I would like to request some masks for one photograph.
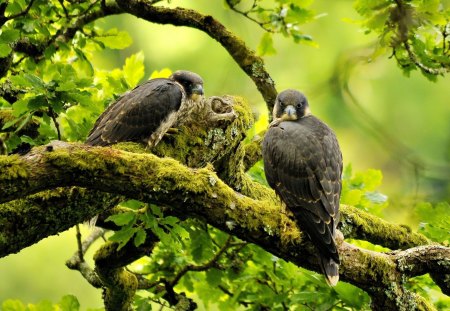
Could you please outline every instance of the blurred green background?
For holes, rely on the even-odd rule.
[[[313,113],[326,122],[335,130],[340,141],[345,163],[352,163],[354,172],[371,168],[380,169],[384,176],[381,191],[389,197],[389,206],[384,212],[384,216],[394,222],[416,225],[409,208],[419,201],[450,201],[450,77],[439,77],[436,83],[430,82],[418,72],[413,72],[409,78],[403,76],[394,59],[384,55],[371,62],[369,46],[376,38],[372,35],[365,35],[357,24],[348,22],[359,18],[352,7],[352,1],[316,1],[312,7],[321,17],[303,27],[305,33],[312,35],[318,47],[296,44],[280,36],[274,38],[275,55],[265,57],[266,68],[275,81],[278,91],[289,88],[302,89],[308,97]],[[257,116],[267,116],[264,102],[253,83],[219,44],[200,31],[184,27],[151,24],[130,16],[114,16],[97,23],[106,29],[116,27],[129,32],[135,42],[128,49],[120,51],[110,50],[97,55],[93,63],[100,69],[111,69],[122,66],[125,58],[142,50],[145,56],[146,78],[152,71],[164,68],[193,70],[204,77],[206,96],[229,94],[243,96],[250,102]],[[8,298],[17,298],[27,302],[36,302],[46,298],[57,302],[63,294],[72,293],[79,298],[83,310],[87,308],[101,307],[101,292],[92,288],[78,273],[67,269],[64,263],[76,249],[75,232],[71,230],[58,236],[49,238],[19,253],[0,260],[0,302]],[[193,1],[172,0],[170,5],[192,8],[204,14],[211,14],[244,40],[255,51],[263,32],[258,26],[225,8],[222,1],[201,0]],[[346,82],[355,100],[350,100],[349,94],[341,95],[340,86]]]

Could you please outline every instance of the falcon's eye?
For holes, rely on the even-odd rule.
[[[296,106],[297,108],[301,108],[303,106],[302,103],[298,103]]]

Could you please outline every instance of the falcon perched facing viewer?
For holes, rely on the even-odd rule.
[[[277,96],[273,112],[273,121],[270,125],[263,141],[262,152],[266,177],[267,181],[288,208],[294,215],[297,223],[307,234],[312,242],[318,248],[319,262],[329,284],[333,286],[337,284],[339,277],[338,269],[340,261],[337,247],[335,242],[337,225],[339,221],[339,204],[341,188],[342,162],[342,156],[337,139],[333,131],[323,122],[311,114],[306,96],[295,90],[285,90]]]
[[[187,71],[175,71],[168,79],[162,78],[152,79],[138,86],[131,91],[124,94],[114,102],[100,115],[89,134],[85,144],[92,145],[104,146],[124,141],[144,141],[151,147],[156,146],[170,127],[188,117],[190,110],[201,104],[203,92],[203,79],[195,73]]]

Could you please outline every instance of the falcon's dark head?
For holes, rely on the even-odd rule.
[[[273,111],[273,120],[278,122],[285,121],[294,121],[311,114],[309,107],[308,102],[304,94],[296,90],[288,89],[278,94]]]
[[[201,77],[197,74],[189,71],[180,70],[175,72],[168,78],[177,82],[182,86],[185,91],[188,98],[195,100],[199,99],[203,94],[203,81]]]

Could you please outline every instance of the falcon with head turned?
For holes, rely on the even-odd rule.
[[[341,189],[342,161],[342,156],[337,139],[333,131],[323,122],[311,114],[306,96],[295,90],[285,90],[277,96],[273,112],[273,120],[263,140],[262,151],[265,172],[267,181],[286,206],[293,214],[298,225],[308,236],[318,250],[319,263],[328,283],[333,286],[337,284],[339,277],[338,269],[340,261],[336,241],[336,228],[339,221],[339,205]]]
[[[203,80],[198,74],[188,71],[179,70],[173,73],[168,79],[164,78],[152,79],[138,86],[120,97],[114,102],[100,115],[89,134],[86,141],[87,145],[107,146],[118,142],[129,141],[145,142],[151,147],[155,147],[169,129],[189,117],[190,112],[202,106],[203,92]]]

